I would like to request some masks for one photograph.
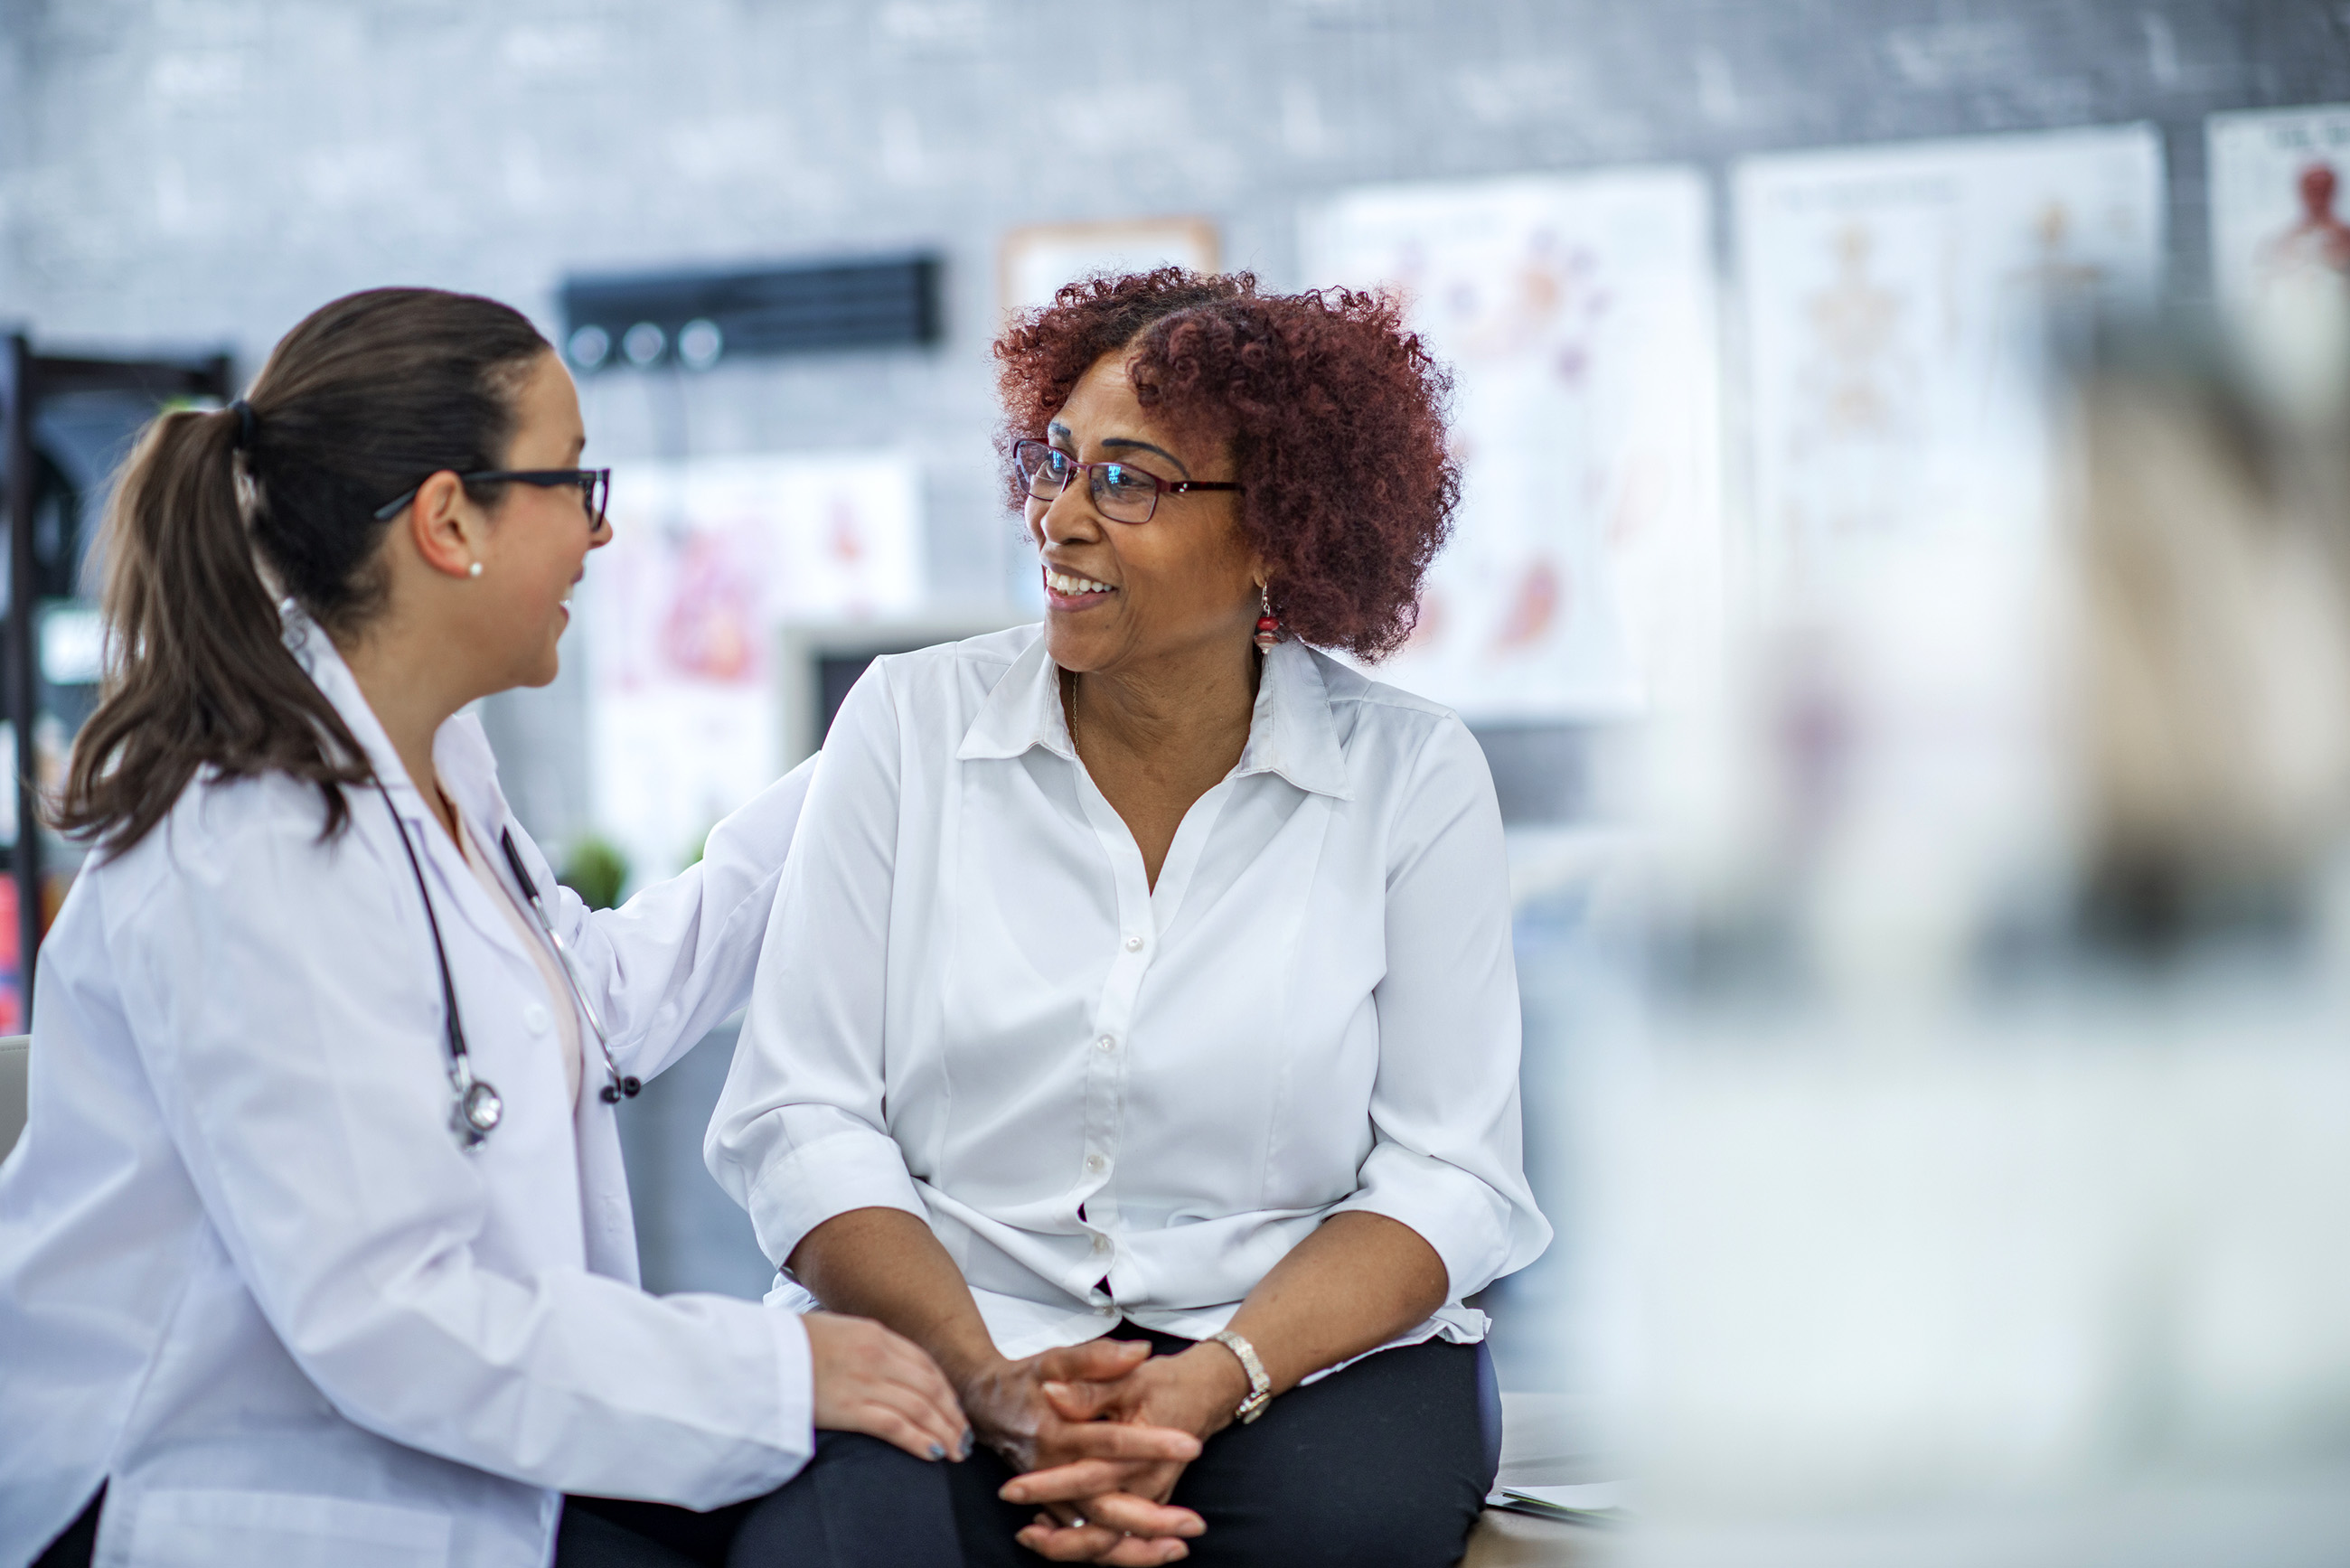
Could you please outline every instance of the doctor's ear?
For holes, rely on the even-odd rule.
[[[413,502],[400,518],[420,557],[435,571],[454,577],[480,576],[486,541],[487,520],[454,472],[444,471],[431,475],[419,488]]]

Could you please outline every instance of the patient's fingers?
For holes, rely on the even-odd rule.
[[[1077,1511],[1088,1523],[1100,1525],[1119,1532],[1150,1538],[1189,1538],[1204,1534],[1206,1527],[1201,1515],[1191,1510],[1173,1504],[1155,1502],[1147,1498],[1121,1490],[1110,1490],[1089,1497],[1076,1505]]]
[[[1034,1523],[1018,1532],[1016,1540],[1048,1561],[1101,1563],[1115,1568],[1149,1568],[1182,1560],[1188,1553],[1188,1545],[1179,1538],[1130,1536],[1091,1522],[1066,1527],[1042,1513]]]
[[[1014,1504],[1062,1502],[1088,1498],[1099,1493],[1128,1490],[1148,1468],[1128,1460],[1080,1459],[1020,1476],[1000,1489],[999,1497]]]
[[[1113,1423],[1096,1422],[1066,1427],[1055,1432],[1051,1456],[1058,1462],[1013,1479],[1002,1493],[1009,1501],[1023,1502],[1084,1495],[1086,1488],[1115,1487],[1137,1465],[1169,1462],[1188,1463],[1200,1453],[1200,1439],[1176,1429]],[[1094,1466],[1075,1480],[1063,1473],[1081,1466]]]
[[[1078,1422],[1093,1421],[1104,1412],[1120,1405],[1127,1397],[1127,1385],[1095,1381],[1063,1382],[1046,1380],[1041,1386],[1049,1404],[1064,1419]]]
[[[1172,1461],[1187,1463],[1198,1457],[1201,1447],[1199,1438],[1176,1428],[1120,1422],[1068,1423],[1055,1434],[1055,1447],[1063,1451],[1073,1451],[1079,1457],[1139,1461]]]
[[[1147,1342],[1103,1338],[1076,1345],[1060,1347],[1043,1353],[1035,1359],[1035,1373],[1039,1379],[1059,1381],[1109,1381],[1120,1378],[1150,1358],[1150,1348]]]

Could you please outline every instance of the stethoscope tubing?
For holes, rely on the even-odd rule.
[[[466,1149],[475,1149],[503,1120],[503,1101],[493,1085],[473,1075],[451,969],[437,916],[414,846],[381,780],[373,781],[392,819],[421,898],[435,954],[444,1002],[444,1033],[453,1098],[452,1128]]]
[[[473,1074],[444,940],[417,851],[381,780],[372,781],[394,823],[425,910],[443,997],[445,1042],[453,1103],[451,1127],[464,1148],[476,1149],[503,1120],[504,1102],[493,1085]],[[608,1033],[533,878],[525,866],[509,828],[502,828],[498,843],[520,889],[558,961],[570,995],[595,1038],[608,1077],[598,1096],[608,1105],[639,1095],[642,1086],[639,1079],[620,1074],[610,1050]]]
[[[634,1097],[642,1088],[639,1079],[620,1074],[609,1048],[608,1032],[579,976],[570,950],[556,929],[543,898],[523,862],[510,828],[501,828],[499,845],[521,891],[557,958],[570,992],[595,1037],[608,1071],[608,1083],[601,1093],[608,1104],[623,1097]]]

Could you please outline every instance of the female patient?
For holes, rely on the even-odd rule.
[[[1485,1320],[1461,1300],[1536,1256],[1549,1236],[1521,1175],[1516,1000],[1501,824],[1480,749],[1455,717],[1311,650],[1315,643],[1375,658],[1401,643],[1458,487],[1438,409],[1444,381],[1386,304],[1358,295],[1267,296],[1251,280],[1165,272],[1071,287],[999,343],[1015,492],[1042,558],[1046,623],[877,663],[847,700],[826,746],[707,1153],[800,1292],[778,1296],[876,1318],[927,1348],[948,1376],[987,1450],[953,1479],[964,1550],[972,1562],[1066,1561],[1446,1564],[1455,1560],[1492,1475],[1481,1437],[1475,1347]],[[1072,1444],[1097,1419],[1183,1428],[1206,1441],[1189,1465],[1082,1459]],[[1035,1358],[1104,1335],[1129,1340],[1125,1376],[1071,1384]]]

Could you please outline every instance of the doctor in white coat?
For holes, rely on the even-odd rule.
[[[124,473],[108,528],[110,684],[78,745],[57,821],[95,845],[39,957],[27,1130],[0,1173],[0,1563],[527,1568],[658,1562],[919,1564],[957,1561],[941,1467],[971,1441],[955,1397],[923,1351],[873,1323],[708,1296],[652,1297],[640,1291],[615,1119],[637,1088],[745,999],[806,784],[803,769],[720,825],[700,866],[605,914],[564,890],[505,805],[479,723],[458,710],[489,692],[552,679],[570,589],[607,530],[569,378],[536,331],[504,305],[428,290],[378,290],[326,306],[281,342],[245,401],[158,420]],[[1181,1451],[1184,1435],[1126,1427],[1104,1452]]]

